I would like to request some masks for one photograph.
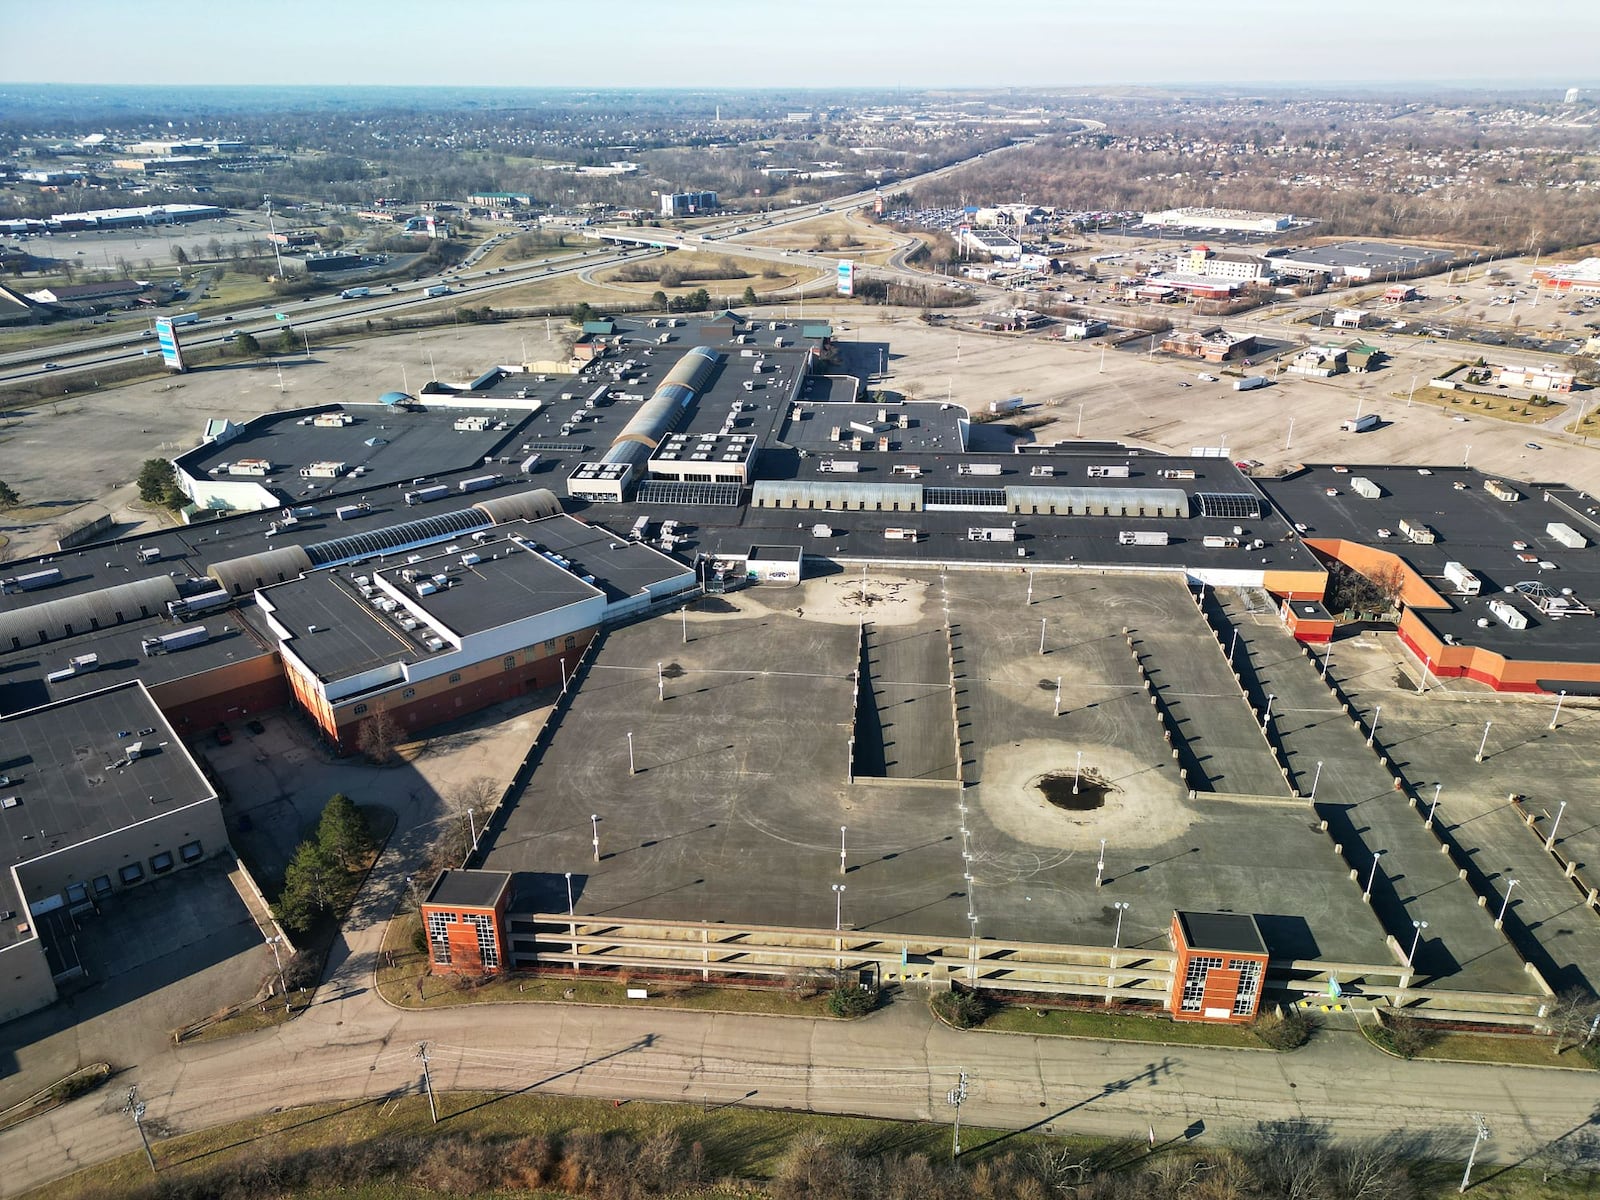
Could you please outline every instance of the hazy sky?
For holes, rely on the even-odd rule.
[[[5,5],[6,82],[321,84],[661,87],[1018,85],[1068,88],[1109,83],[1480,80],[1567,86],[1594,83],[1600,70],[1600,0],[1136,0],[1035,0],[987,5],[955,0],[534,0],[281,0],[247,4],[237,0],[22,0]]]

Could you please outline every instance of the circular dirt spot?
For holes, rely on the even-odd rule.
[[[1052,772],[1039,777],[1033,784],[1048,803],[1065,811],[1078,812],[1094,811],[1103,807],[1108,797],[1117,789],[1092,769],[1080,772]]]

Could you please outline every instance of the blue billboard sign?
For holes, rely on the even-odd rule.
[[[854,262],[847,260],[840,260],[837,265],[836,273],[838,294],[842,296],[853,296],[853,290]]]
[[[185,369],[178,336],[171,319],[164,317],[155,319],[155,327],[158,345],[165,365],[172,370],[182,373]]]

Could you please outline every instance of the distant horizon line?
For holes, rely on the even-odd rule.
[[[318,83],[159,82],[0,80],[0,88],[118,88],[160,90],[208,89],[353,91],[373,89],[412,92],[458,91],[551,93],[572,92],[667,92],[689,94],[757,94],[796,91],[822,93],[926,91],[1030,93],[1120,88],[1143,89],[1196,88],[1239,90],[1254,88],[1314,92],[1344,88],[1414,92],[1443,87],[1496,91],[1513,90],[1600,90],[1600,81],[1578,80],[1553,84],[1545,79],[1419,78],[1413,75],[1403,80],[1367,79],[1333,79],[1311,83],[1301,80],[1219,80],[1105,81],[1093,83],[954,83],[768,84],[713,87],[669,84],[574,83],[555,85],[460,83]]]

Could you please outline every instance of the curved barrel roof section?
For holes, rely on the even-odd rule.
[[[644,403],[615,439],[602,462],[637,462],[655,450],[664,435],[672,429],[683,412],[696,398],[721,360],[721,353],[707,347],[697,346],[684,355],[660,383],[650,399]]]
[[[0,638],[8,645],[15,639],[23,647],[41,644],[95,628],[114,626],[132,620],[164,613],[167,603],[179,597],[178,587],[170,576],[163,575],[112,586],[92,592],[59,598],[0,614]]]

